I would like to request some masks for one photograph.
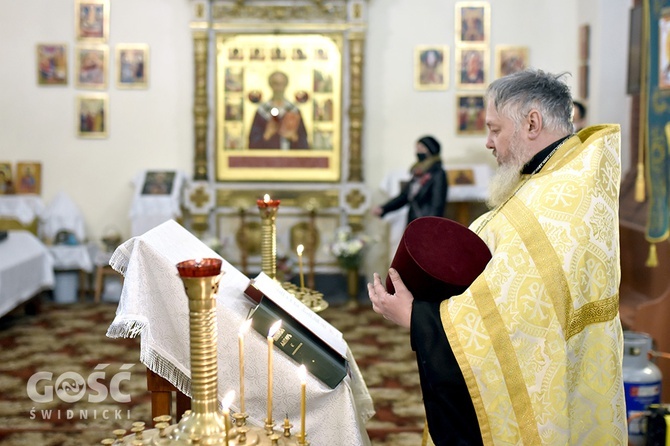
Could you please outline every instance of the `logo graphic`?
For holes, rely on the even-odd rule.
[[[54,401],[54,394],[60,400],[67,403],[75,403],[81,400],[86,396],[89,403],[97,403],[102,402],[110,395],[117,403],[127,403],[131,401],[130,395],[123,392],[120,388],[121,382],[131,380],[131,374],[129,370],[135,364],[123,364],[118,372],[111,376],[108,388],[105,382],[107,373],[105,370],[110,364],[98,364],[86,378],[77,372],[68,371],[55,378],[53,373],[45,371],[36,372],[28,380],[26,388],[28,397],[35,403],[48,403]],[[41,388],[42,383],[46,384]]]

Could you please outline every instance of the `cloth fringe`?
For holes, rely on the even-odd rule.
[[[657,256],[656,247],[655,243],[650,243],[649,255],[646,261],[646,266],[649,267],[657,267],[658,265],[658,261]]]
[[[116,271],[120,273],[125,276],[126,271],[129,261],[130,257],[130,253],[124,245],[120,245],[113,253],[109,261],[109,265]]]
[[[142,346],[140,356],[140,361],[148,368],[155,373],[167,380],[188,397],[191,397],[191,378],[153,350],[147,347]]]
[[[147,326],[147,323],[145,322],[134,320],[125,320],[127,321],[113,322],[108,329],[106,336],[110,338],[134,338],[141,334]]]

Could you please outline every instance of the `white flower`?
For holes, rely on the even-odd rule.
[[[345,227],[338,228],[335,235],[334,241],[331,245],[331,253],[338,258],[345,257],[354,257],[359,255],[366,246],[370,239],[365,234],[354,234],[349,226],[343,226]]]

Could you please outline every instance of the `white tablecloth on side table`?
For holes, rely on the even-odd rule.
[[[10,230],[7,239],[0,241],[0,315],[4,315],[37,294],[40,290],[53,288],[54,282],[53,260],[44,244],[33,234],[24,230]]]
[[[88,247],[85,245],[54,245],[47,247],[54,261],[54,270],[81,270],[89,273],[93,273],[93,261],[91,258]]]
[[[198,258],[221,257],[175,222],[171,220],[138,237],[134,237],[117,248],[109,264],[126,277],[116,317],[106,334],[111,337],[130,337],[141,334],[140,362],[188,395],[190,391],[189,312],[187,297],[175,265],[181,261]],[[364,423],[374,414],[371,397],[353,356],[347,347],[350,374],[333,390],[310,375],[307,382],[307,410],[306,429],[309,441],[314,445],[349,446],[370,445]],[[218,385],[219,401],[230,389],[239,394],[239,371],[238,332],[252,305],[242,294],[250,281],[224,259],[217,298],[218,362]],[[251,425],[262,426],[267,407],[267,344],[266,337],[250,329],[245,336],[245,406]],[[275,348],[273,371],[273,417],[280,427],[286,413],[294,426],[300,426],[300,380],[297,363]],[[240,409],[237,398],[232,406],[235,410]]]

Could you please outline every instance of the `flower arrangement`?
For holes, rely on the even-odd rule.
[[[366,234],[355,234],[352,230],[350,226],[343,226],[336,230],[334,241],[330,247],[331,252],[337,259],[339,265],[345,269],[357,269],[360,265],[362,261],[364,250],[371,240]]]

